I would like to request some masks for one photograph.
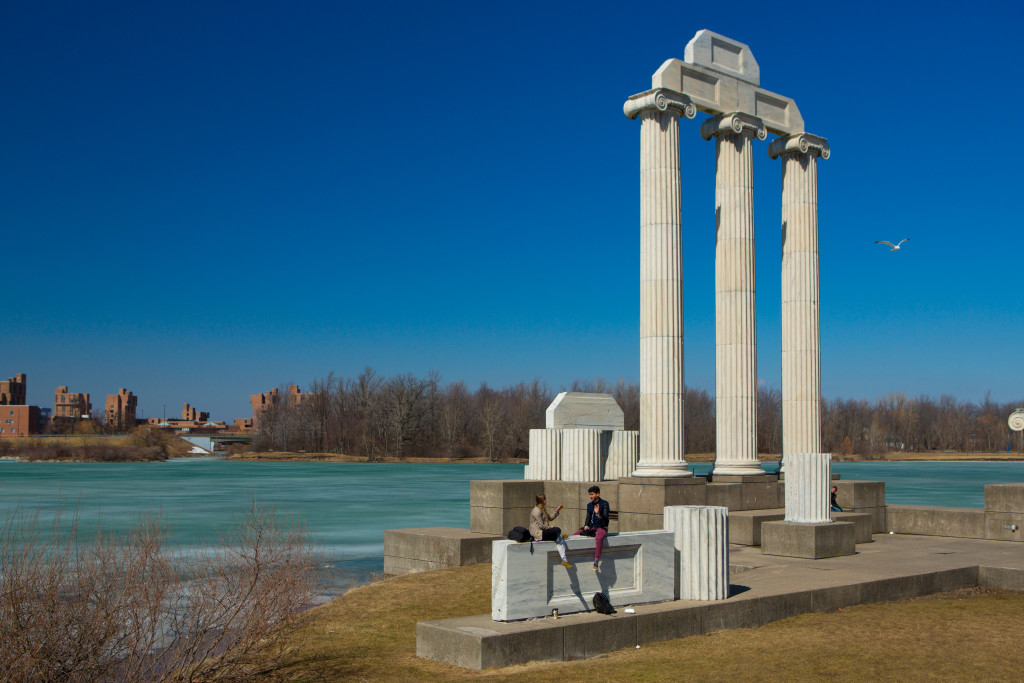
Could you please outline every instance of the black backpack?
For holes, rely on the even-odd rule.
[[[594,594],[592,601],[596,611],[602,614],[608,615],[616,613],[609,599],[602,593],[599,592]]]
[[[525,542],[534,540],[532,536],[527,528],[520,526],[516,526],[508,532],[507,537],[510,540],[518,542]]]

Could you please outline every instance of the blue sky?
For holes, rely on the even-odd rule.
[[[760,66],[762,87],[796,99],[809,131],[829,138],[833,156],[819,165],[823,392],[828,397],[874,398],[893,391],[1007,401],[1024,398],[1021,218],[1021,7],[1011,3],[597,3],[99,2],[21,3],[5,7],[0,32],[4,107],[0,107],[0,238],[4,272],[0,318],[0,375],[29,374],[29,402],[49,407],[55,386],[92,393],[94,406],[123,385],[138,394],[144,415],[177,414],[186,401],[222,420],[249,415],[248,394],[327,375],[354,376],[367,364],[384,374],[440,372],[443,380],[502,385],[539,377],[556,389],[578,377],[639,378],[639,124],[621,114],[624,99],[650,87],[650,75],[704,27],[749,44]],[[714,145],[699,138],[700,115],[682,126],[686,381],[714,391]],[[780,168],[760,142],[755,147],[759,376],[767,385],[780,386]],[[897,255],[872,242],[905,237],[912,239]]]

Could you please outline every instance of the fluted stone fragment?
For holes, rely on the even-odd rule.
[[[793,453],[818,453],[821,449],[821,412],[819,268],[817,178],[816,163],[818,158],[827,159],[830,153],[826,139],[804,133],[780,138],[772,142],[768,150],[770,157],[782,159],[782,257],[781,280],[782,328],[783,464],[788,468],[788,456]]]
[[[558,480],[561,476],[561,430],[555,429],[531,429],[529,433],[529,444],[528,463],[525,469],[524,477],[528,480]]]
[[[688,600],[716,600],[729,598],[729,557],[728,508],[713,506],[666,506],[664,510],[664,529],[675,533],[675,548],[679,553],[680,570],[679,575],[678,598]]]
[[[603,480],[613,480],[630,476],[637,466],[639,454],[639,431],[617,431],[606,432],[609,438],[608,449],[608,454],[604,469]]]
[[[831,453],[792,453],[787,458],[785,480],[785,522],[811,523],[830,522]]]
[[[602,457],[604,453],[602,448],[603,430],[595,429],[566,429],[553,431],[561,431],[561,471],[559,479],[566,481],[588,482],[601,480],[603,467]]]
[[[757,363],[752,150],[752,138],[765,139],[767,132],[761,120],[744,114],[734,113],[710,118],[700,127],[703,138],[716,140],[716,257],[715,269],[716,313],[716,456],[713,475],[763,475],[757,456]]]

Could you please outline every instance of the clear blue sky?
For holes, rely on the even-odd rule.
[[[704,27],[750,44],[761,69],[763,87],[796,99],[809,131],[829,138],[833,157],[819,166],[823,392],[828,397],[873,398],[894,391],[1009,401],[1024,398],[1024,294],[1021,237],[1021,6],[1016,3],[605,3],[75,2],[10,3],[0,22],[0,246],[3,256],[0,375],[29,374],[29,402],[50,407],[55,386],[92,393],[94,406],[123,385],[138,394],[145,416],[176,415],[186,401],[222,420],[249,415],[248,394],[327,375],[353,376],[368,364],[384,374],[440,372],[443,380],[502,385],[540,377],[556,389],[578,377],[639,378],[639,123],[623,117],[623,100],[650,87],[650,75]],[[700,116],[682,127],[686,380],[693,387],[714,388],[714,146],[699,137]],[[780,382],[780,168],[760,142],[755,148],[759,377],[773,387]],[[905,238],[912,240],[896,255],[872,242]]]

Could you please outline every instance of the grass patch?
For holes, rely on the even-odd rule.
[[[1019,642],[1024,620],[1024,593],[973,589],[905,601],[852,607],[834,613],[801,615],[756,629],[738,629],[656,643],[579,662],[545,662],[474,672],[415,657],[415,623],[423,621],[490,612],[490,564],[390,578],[355,590],[305,615],[305,624],[294,636],[302,651],[278,673],[288,680],[427,680],[450,681],[528,677],[530,681],[565,681],[587,679],[606,681],[721,680],[754,681],[886,680],[899,681],[950,680],[1020,680],[1024,657]]]

